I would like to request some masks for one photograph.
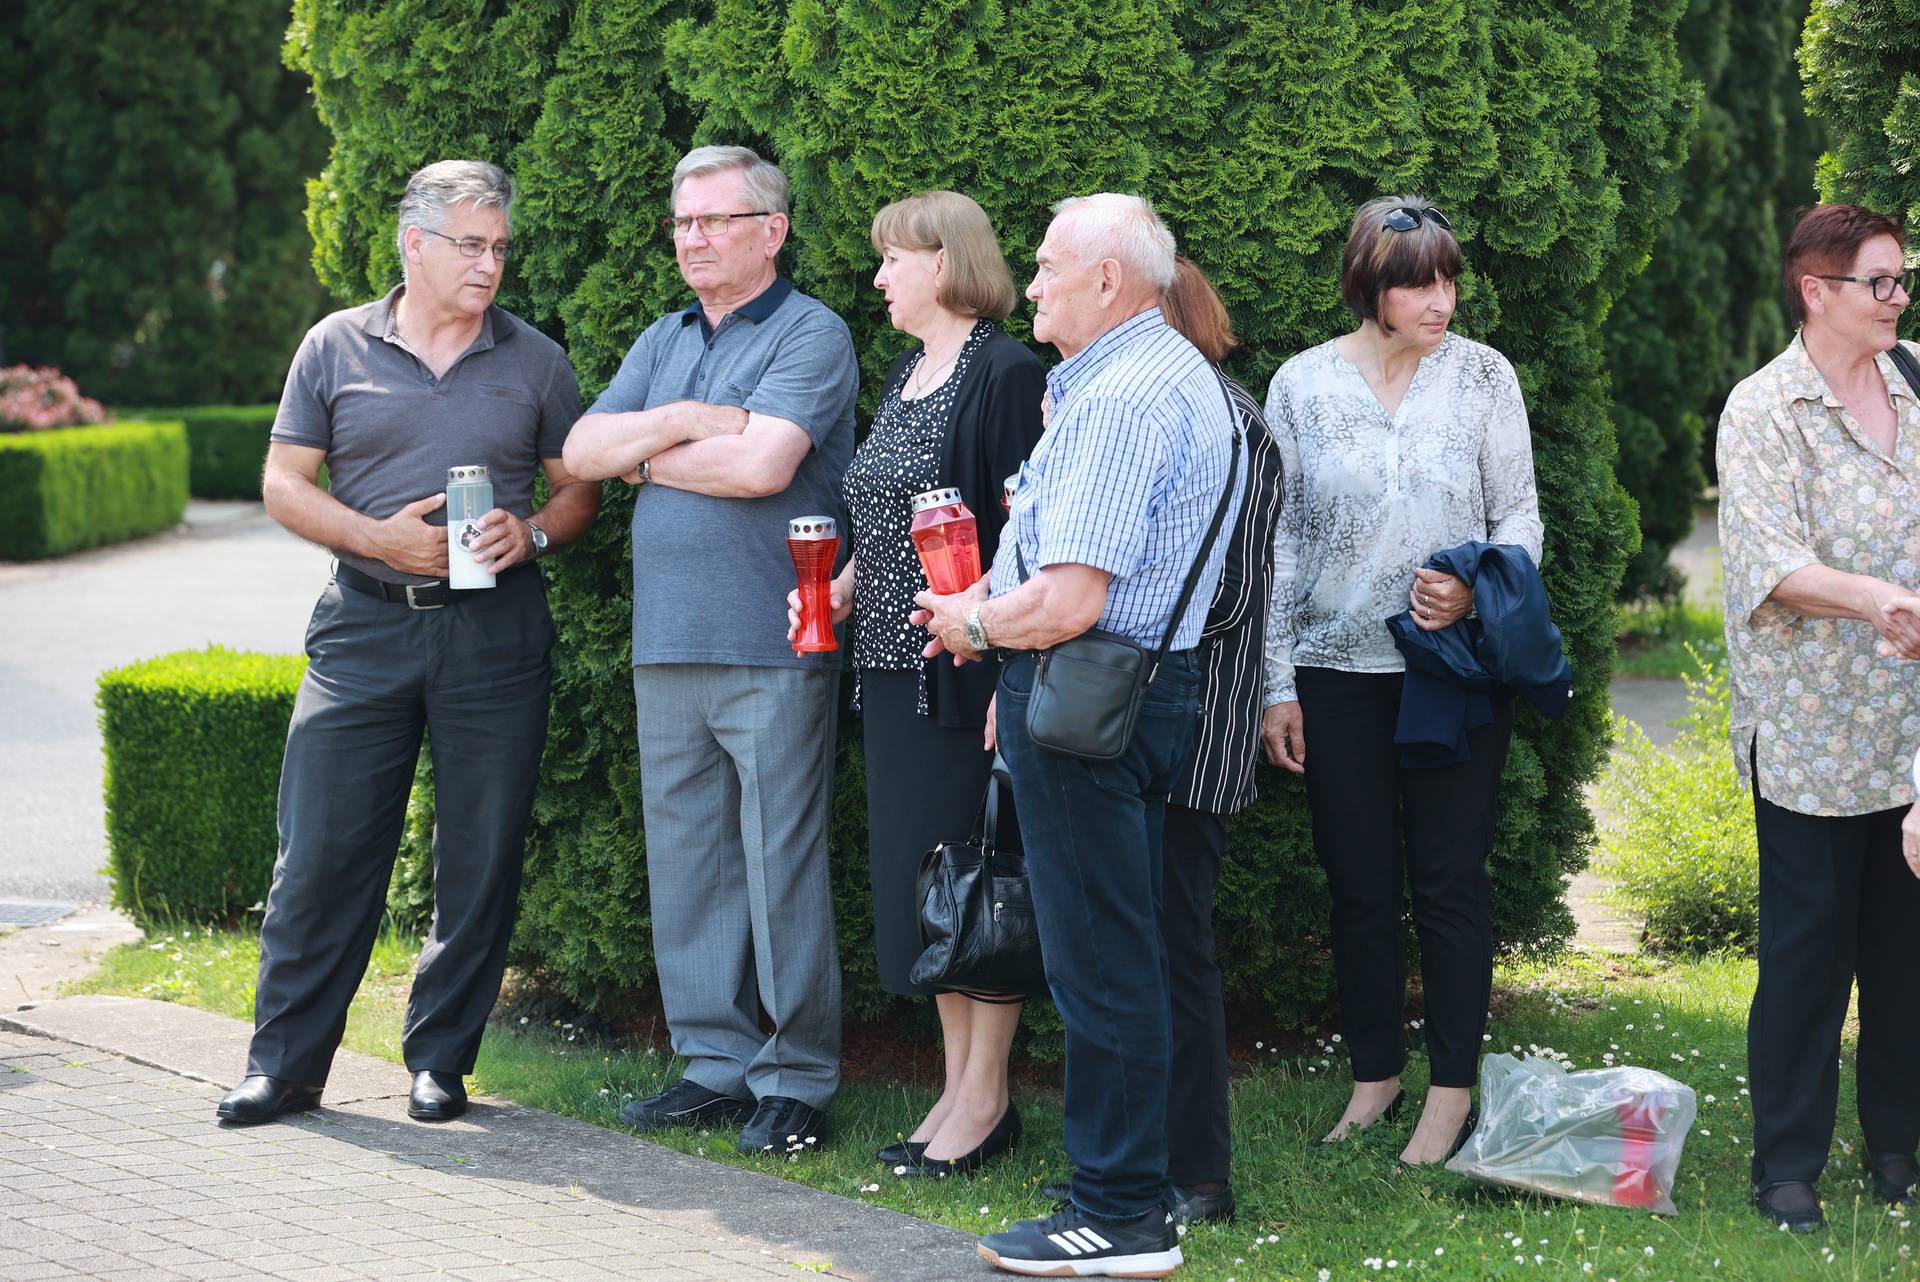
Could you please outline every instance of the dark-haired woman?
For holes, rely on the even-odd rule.
[[[1855,980],[1858,984],[1857,1097],[1863,1160],[1878,1200],[1911,1204],[1920,1132],[1920,1028],[1912,997],[1913,941],[1920,928],[1920,822],[1911,771],[1920,742],[1920,601],[1914,594],[1920,539],[1913,517],[1920,470],[1920,394],[1895,362],[1912,367],[1920,348],[1897,341],[1896,326],[1914,288],[1899,220],[1855,205],[1827,204],[1806,213],[1785,246],[1783,273],[1791,315],[1801,328],[1784,351],[1732,390],[1717,436],[1733,750],[1740,771],[1752,777],[1758,850],[1759,967],[1748,1032],[1753,1119],[1752,1195],[1762,1216],[1796,1232],[1824,1225],[1816,1189],[1835,1135],[1842,1030]]]
[[[1526,411],[1514,370],[1498,351],[1449,332],[1463,257],[1446,216],[1423,198],[1394,196],[1369,202],[1356,214],[1342,264],[1342,296],[1360,321],[1355,331],[1294,356],[1273,377],[1265,414],[1281,450],[1285,489],[1268,637],[1263,740],[1274,763],[1305,776],[1315,842],[1333,897],[1333,949],[1342,1023],[1356,1081],[1348,1107],[1326,1138],[1332,1142],[1399,1110],[1405,1053],[1402,881],[1409,881],[1421,950],[1430,1087],[1419,1123],[1400,1156],[1408,1163],[1440,1162],[1465,1139],[1491,986],[1493,949],[1488,872],[1497,790],[1512,726],[1511,698],[1495,698],[1493,720],[1468,734],[1469,760],[1428,769],[1404,766],[1395,736],[1405,664],[1383,621],[1410,607],[1417,627],[1437,631],[1468,615],[1474,600],[1467,583],[1423,567],[1432,554],[1469,541],[1519,545],[1538,564],[1543,543]]]

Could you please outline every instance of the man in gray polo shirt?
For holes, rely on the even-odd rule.
[[[312,328],[296,353],[272,431],[262,488],[268,512],[293,533],[335,551],[339,563],[307,627],[309,666],[296,697],[279,790],[279,850],[262,930],[254,1032],[245,1081],[219,1103],[221,1119],[254,1123],[317,1104],[381,919],[423,731],[429,731],[436,785],[434,922],[418,964],[403,1034],[413,1118],[442,1121],[465,1111],[465,1085],[498,990],[517,905],[523,846],[546,728],[552,624],[534,557],[577,539],[597,514],[600,486],[571,478],[560,455],[580,402],[566,353],[538,331],[493,304],[507,256],[513,182],[495,165],[446,160],[412,175],[398,213],[405,282],[379,301],[332,314]],[[493,589],[450,591],[443,491],[450,466],[489,467],[496,501],[470,554],[498,576]],[[532,502],[536,469],[545,468],[551,498],[535,513]],[[324,463],[330,488],[315,484]]]
[[[567,440],[565,462],[580,477],[625,476],[639,486],[633,514],[633,666],[655,956],[674,1049],[689,1060],[683,1079],[661,1095],[631,1103],[620,1116],[638,1129],[745,1120],[740,1151],[784,1150],[825,1138],[822,1114],[839,1084],[840,983],[826,858],[840,654],[796,655],[785,639],[785,599],[795,580],[785,541],[790,517],[839,511],[838,483],[852,456],[857,367],[846,324],[779,276],[775,261],[788,229],[786,178],[746,147],[700,147],[675,167],[667,229],[695,305],[657,320],[638,338],[611,384]]]

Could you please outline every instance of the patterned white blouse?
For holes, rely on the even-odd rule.
[[[1396,413],[1390,417],[1359,371],[1327,341],[1284,363],[1270,384],[1265,416],[1281,451],[1285,490],[1275,548],[1275,576],[1266,641],[1265,705],[1296,699],[1295,665],[1380,673],[1405,670],[1385,622],[1407,608],[1415,570],[1437,551],[1471,541],[1519,545],[1539,564],[1543,539],[1526,410],[1516,375],[1504,355],[1487,346],[1451,333],[1422,359]]]

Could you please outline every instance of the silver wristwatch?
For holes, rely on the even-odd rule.
[[[980,616],[982,605],[977,604],[969,610],[965,620],[965,634],[968,646],[977,652],[985,653],[991,647]]]
[[[534,546],[536,557],[545,553],[549,545],[549,538],[546,532],[537,524],[530,520],[527,523]]]

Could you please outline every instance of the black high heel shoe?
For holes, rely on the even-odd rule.
[[[1403,1110],[1407,1098],[1405,1090],[1401,1089],[1376,1118],[1362,1126],[1349,1127],[1348,1136],[1339,1140],[1331,1139],[1324,1139],[1319,1143],[1326,1144],[1340,1143],[1357,1131],[1366,1129],[1377,1123],[1392,1124],[1398,1120]]]
[[[971,1172],[1009,1151],[1018,1144],[1022,1131],[1022,1123],[1016,1108],[1010,1102],[1007,1110],[988,1134],[974,1150],[952,1159],[937,1159],[925,1157],[924,1144],[916,1160],[895,1171],[900,1178],[942,1178]]]

